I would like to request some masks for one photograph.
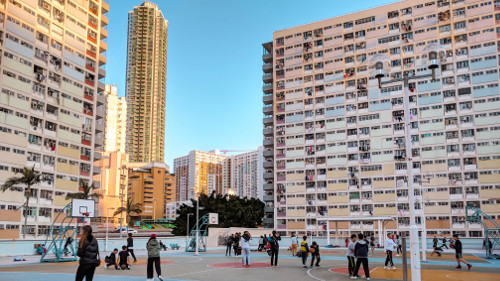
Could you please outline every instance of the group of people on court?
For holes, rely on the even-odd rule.
[[[85,225],[82,229],[82,234],[78,244],[77,256],[79,257],[79,266],[76,273],[75,281],[83,281],[85,277],[85,281],[92,281],[96,268],[101,265],[101,260],[99,252],[99,248],[97,240],[92,234],[92,229],[90,225]],[[127,245],[122,246],[122,251],[118,252],[117,247],[104,259],[105,263],[105,268],[109,268],[111,266],[118,270],[131,270],[130,257],[134,258],[134,262],[137,262],[133,249],[134,245],[132,235],[130,232],[127,239]],[[160,261],[160,245],[155,234],[152,233],[146,245],[148,255],[147,266],[147,280],[153,280],[154,273],[153,266],[155,267],[158,278],[162,281]]]

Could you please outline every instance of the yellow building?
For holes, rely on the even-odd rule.
[[[94,163],[96,167],[100,167],[100,173],[94,176],[94,183],[100,183],[98,193],[102,195],[96,207],[96,217],[92,219],[92,223],[101,223],[101,226],[106,223],[106,216],[110,216],[108,218],[111,227],[119,225],[120,221],[120,215],[113,216],[114,212],[121,206],[123,199],[123,205],[125,206],[127,198],[128,168],[128,155],[117,151],[113,152],[102,152],[102,158]],[[123,215],[123,224],[125,224],[125,212]]]
[[[130,163],[128,169],[129,167],[128,189],[127,188],[128,197],[132,199],[134,203],[142,203],[143,207],[143,211],[139,216],[133,217],[133,220],[144,219],[156,219],[165,218],[166,214],[166,204],[175,200],[175,189],[174,176],[170,174],[170,167],[164,163],[158,162],[154,162],[152,163]]]
[[[143,163],[164,161],[165,110],[166,96],[167,39],[168,27],[168,21],[164,17],[157,5],[146,1],[129,13],[127,71],[126,76],[126,94],[128,106],[127,152],[130,156],[130,162]]]
[[[228,156],[219,154],[218,151],[206,152],[194,150],[190,152],[187,156],[181,157],[174,159],[174,167],[176,187],[176,192],[175,201],[184,201],[194,199],[197,192],[204,193],[209,195],[214,191],[219,194],[223,194],[225,192],[224,187],[225,180],[224,179],[224,169],[227,162]]]
[[[106,103],[105,120],[104,124],[105,128],[104,149],[106,151],[118,151],[122,153],[125,153],[127,117],[127,105],[125,97],[117,97],[117,88],[113,85],[105,85],[105,90],[104,94]]]

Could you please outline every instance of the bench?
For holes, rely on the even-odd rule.
[[[178,251],[180,248],[180,246],[176,243],[174,244],[170,244],[171,249],[173,250],[177,249]]]

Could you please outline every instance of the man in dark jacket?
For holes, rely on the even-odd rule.
[[[127,248],[129,253],[132,257],[134,259],[134,263],[138,261],[137,260],[134,253],[133,246],[134,248],[133,242],[132,233],[130,233],[128,234],[127,243]]]
[[[359,233],[358,236],[359,241],[356,244],[354,249],[355,257],[357,258],[353,276],[351,276],[351,279],[358,279],[358,272],[360,268],[360,267],[362,263],[365,275],[365,276],[367,280],[370,280],[369,271],[368,260],[368,256],[369,248],[368,243],[364,238],[363,234]]]
[[[106,269],[110,267],[108,266],[113,266],[118,270],[117,256],[116,255],[118,254],[118,250],[116,247],[109,255],[105,257],[105,263],[106,263],[105,267]]]
[[[231,250],[233,243],[234,238],[234,234],[231,234],[233,235],[227,237],[225,243],[226,241],[226,256],[231,256]]]
[[[279,234],[274,230],[273,230],[271,235],[268,240],[269,240],[271,253],[271,266],[275,265],[277,268],[278,264],[279,244],[279,243],[277,242],[282,240]]]

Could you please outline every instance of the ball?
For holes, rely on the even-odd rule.
[[[313,253],[315,252],[315,249],[314,248],[310,248],[310,252]]]

